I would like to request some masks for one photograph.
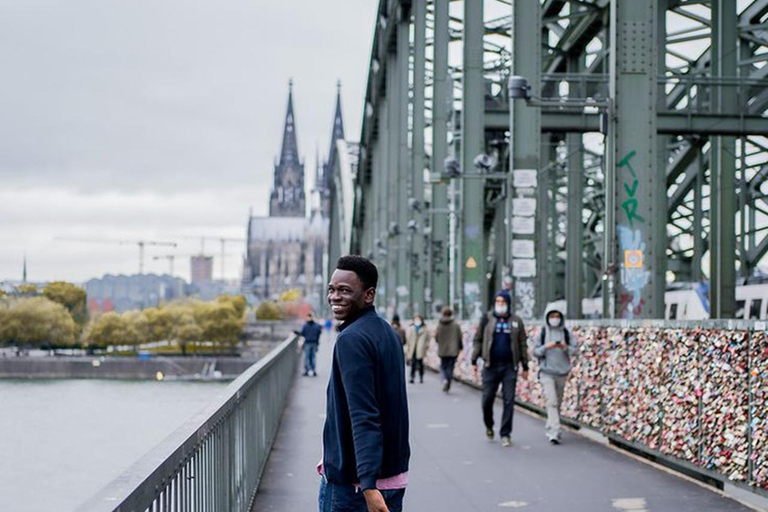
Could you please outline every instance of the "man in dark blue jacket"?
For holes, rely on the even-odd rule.
[[[495,295],[494,308],[482,317],[474,338],[471,362],[477,375],[477,359],[483,359],[482,382],[482,408],[487,437],[493,440],[494,434],[493,404],[500,384],[502,388],[503,407],[500,432],[502,446],[507,447],[511,446],[511,435],[513,424],[514,400],[518,372],[518,368],[522,369],[521,377],[527,380],[528,372],[527,336],[522,320],[511,312],[511,297],[508,291],[502,290]]]
[[[341,323],[333,354],[331,373],[327,391],[326,418],[323,435],[323,459],[320,468],[322,479],[319,500],[319,512],[400,512],[407,482],[410,451],[408,438],[409,426],[403,351],[399,337],[385,320],[379,317],[373,306],[378,277],[376,266],[362,256],[345,256],[339,259],[328,287],[328,301],[335,318]]]
[[[313,315],[310,313],[307,321],[303,326],[301,331],[293,331],[304,338],[303,347],[305,357],[303,377],[308,375],[317,376],[316,369],[316,355],[319,345],[320,338],[322,331],[322,327],[314,321]]]

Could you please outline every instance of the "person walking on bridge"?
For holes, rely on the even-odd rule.
[[[526,379],[528,374],[527,336],[522,320],[511,312],[511,297],[508,291],[502,290],[496,294],[493,309],[483,316],[474,338],[471,361],[477,375],[477,362],[480,357],[483,361],[482,378],[482,408],[487,438],[494,439],[494,430],[493,405],[500,383],[502,387],[503,408],[500,431],[502,446],[506,447],[511,445],[511,435],[513,423],[514,400],[518,367],[522,368],[522,378]]]
[[[565,327],[563,314],[556,310],[551,310],[545,314],[545,324],[542,328],[537,345],[533,350],[533,354],[539,360],[539,379],[542,385],[546,400],[547,414],[547,419],[545,427],[545,435],[552,444],[559,444],[561,439],[560,410],[564,394],[564,390],[571,368],[571,358],[577,353],[578,347],[569,330]]]
[[[326,418],[323,433],[323,457],[317,471],[322,475],[319,496],[319,512],[401,512],[407,483],[410,454],[408,409],[403,351],[400,339],[388,323],[377,315],[374,305],[378,275],[375,265],[361,256],[351,255],[339,259],[330,280],[327,298],[335,318],[341,322],[333,353],[331,372],[327,390]]]
[[[420,383],[424,383],[424,359],[426,355],[429,336],[423,317],[417,314],[413,317],[413,322],[406,332],[406,361],[410,363],[411,367],[410,376],[410,383],[414,383],[416,374],[418,372]]]
[[[304,339],[303,344],[303,350],[305,356],[303,377],[308,375],[317,376],[316,369],[316,356],[322,331],[320,324],[316,323],[312,314],[310,313],[307,321],[303,326],[301,331],[293,331]]]
[[[443,391],[448,392],[451,386],[455,364],[457,359],[463,347],[463,334],[461,328],[455,320],[451,307],[444,307],[441,313],[441,317],[435,332],[435,338],[438,348],[438,355],[441,361],[441,375],[443,386]]]
[[[405,346],[406,342],[406,333],[401,324],[400,318],[398,314],[394,314],[391,321],[391,325],[400,338],[402,345]]]

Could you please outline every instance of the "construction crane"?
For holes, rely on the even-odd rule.
[[[183,236],[184,239],[200,240],[201,246],[201,255],[204,251],[206,241],[218,241],[221,245],[221,263],[220,261],[221,269],[221,279],[224,280],[225,272],[226,242],[246,242],[247,240],[243,238],[220,237],[210,236]]]
[[[207,257],[204,253],[200,253],[192,254],[171,254],[159,255],[152,257],[153,261],[164,259],[168,260],[169,266],[169,274],[173,276],[174,270],[175,258],[183,258],[187,257],[191,258],[196,257]],[[226,253],[228,255],[232,255],[236,253]]]
[[[144,273],[144,266],[145,246],[157,246],[178,247],[176,242],[159,241],[155,240],[132,240],[96,239],[65,237],[56,237],[55,240],[60,241],[83,243],[110,244],[125,245],[137,245],[139,250],[139,273],[140,275]]]
[[[173,276],[174,274],[174,262],[176,255],[172,254],[167,254],[169,255],[154,256],[152,259],[155,261],[162,259],[167,259],[169,263],[169,275]]]

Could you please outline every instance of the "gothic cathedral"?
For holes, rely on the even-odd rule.
[[[305,191],[305,173],[304,162],[300,157],[297,140],[297,126],[294,110],[292,81],[289,85],[289,93],[280,156],[274,167],[273,184],[269,199],[269,217],[253,216],[249,217],[247,253],[244,263],[242,290],[256,301],[278,298],[285,291],[299,289],[305,298],[317,311],[322,305],[326,280],[331,189],[330,174],[330,162],[325,162],[321,165],[318,157],[314,187],[310,195],[310,212],[307,216],[307,195]],[[331,139],[331,154],[336,141],[344,138],[340,91],[338,87]]]

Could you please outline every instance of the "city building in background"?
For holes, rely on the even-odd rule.
[[[210,283],[213,279],[213,257],[203,255],[191,256],[191,283],[194,284]]]
[[[112,275],[108,274],[101,278],[90,280],[84,283],[88,299],[89,308],[93,312],[113,310],[119,312],[155,307],[164,302],[185,297],[188,295],[187,285],[183,279],[166,275],[160,276],[152,274],[132,275]]]

